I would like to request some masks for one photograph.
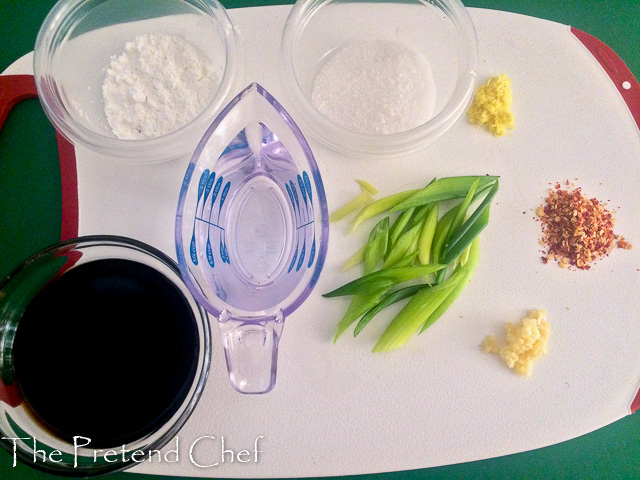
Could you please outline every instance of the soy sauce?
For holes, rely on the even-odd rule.
[[[111,447],[125,444],[149,433],[169,419],[177,410],[186,397],[195,377],[200,350],[196,319],[184,295],[167,279],[153,268],[134,261],[118,259],[107,259],[88,262],[69,270],[43,288],[28,306],[17,328],[13,353],[15,375],[26,400],[35,417],[54,434],[70,442],[75,435],[91,438],[90,448]]]

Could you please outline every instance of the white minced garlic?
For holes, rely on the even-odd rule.
[[[494,335],[489,335],[482,341],[481,346],[484,352],[498,354],[502,359],[505,365],[519,374],[530,378],[534,361],[547,352],[547,341],[551,333],[549,325],[546,320],[547,311],[543,310],[531,310],[526,317],[521,319],[520,324],[506,323],[506,335],[504,344],[500,347]]]
[[[220,82],[219,75],[210,59],[194,45],[181,36],[160,34],[143,34],[126,43],[122,53],[112,57],[106,73],[102,89],[105,113],[109,124],[115,136],[121,139],[146,139],[159,137],[181,128],[201,113],[212,100]]]

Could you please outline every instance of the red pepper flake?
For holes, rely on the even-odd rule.
[[[627,249],[629,250],[633,248],[633,245],[626,241],[627,240],[623,237],[621,235],[617,241],[617,246],[618,248]]]
[[[616,236],[613,231],[614,217],[601,202],[594,198],[590,199],[583,194],[580,187],[572,190],[563,190],[560,183],[556,183],[556,190],[549,189],[549,194],[542,206],[538,207],[536,212],[542,225],[543,237],[541,243],[546,245],[544,263],[551,259],[556,260],[562,268],[572,267],[584,270],[590,269],[592,261],[608,255],[615,246],[626,249],[633,248],[623,237]]]

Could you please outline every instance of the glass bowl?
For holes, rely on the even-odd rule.
[[[210,368],[211,342],[208,316],[188,292],[176,263],[157,249],[135,240],[114,236],[86,236],[59,243],[32,256],[0,283],[0,444],[17,460],[40,470],[66,477],[84,477],[104,474],[136,465],[173,440],[192,413],[202,393]]]
[[[34,74],[39,97],[47,116],[60,133],[74,144],[88,148],[100,156],[135,164],[156,163],[192,154],[202,136],[219,111],[235,93],[234,87],[239,79],[239,39],[235,28],[222,5],[216,0],[59,0],[52,9],[41,26],[34,49]],[[212,99],[196,117],[176,130],[165,127],[142,139],[123,139],[116,136],[108,121],[103,100],[103,83],[112,60],[123,53],[127,44],[142,36],[181,36],[181,42],[190,44],[207,57],[215,74],[210,74],[212,79],[206,98],[214,91]],[[162,121],[173,121],[177,115],[176,110],[158,114]],[[175,87],[170,76],[163,85],[165,92]],[[123,104],[116,101],[116,108]]]
[[[286,22],[281,45],[283,82],[290,97],[289,109],[304,129],[323,144],[339,152],[352,156],[390,158],[417,152],[448,130],[467,110],[475,91],[477,56],[477,42],[474,25],[464,5],[458,0],[409,0],[400,2],[392,0],[371,1],[353,0],[298,0],[292,9]]]

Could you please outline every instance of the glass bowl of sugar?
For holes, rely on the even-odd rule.
[[[239,39],[235,28],[222,5],[216,0],[59,0],[52,9],[41,26],[34,49],[34,75],[39,97],[47,116],[60,133],[75,145],[90,149],[96,156],[135,164],[156,163],[191,155],[209,125],[234,94],[240,78]]]
[[[282,76],[290,101],[289,109],[304,129],[323,144],[343,154],[369,158],[393,158],[418,152],[444,133],[461,118],[471,102],[475,89],[477,57],[477,42],[474,25],[464,5],[458,0],[298,0],[289,14],[282,37]]]

